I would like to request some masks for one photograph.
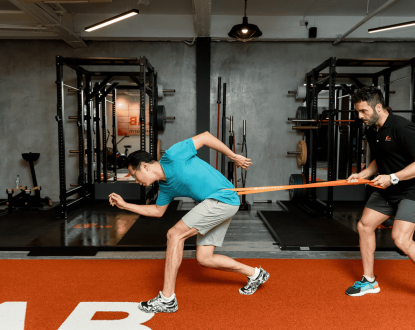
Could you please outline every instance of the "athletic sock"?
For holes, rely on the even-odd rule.
[[[370,282],[374,282],[375,278],[372,278],[365,275],[362,275]]]
[[[172,301],[175,297],[175,295],[173,292],[172,296],[168,297],[168,298],[163,295],[161,291],[160,292],[161,297],[163,301],[164,302],[168,302]]]
[[[255,271],[254,275],[250,276],[247,277],[252,280],[253,280],[257,279],[258,275],[259,277],[260,269],[255,267]]]

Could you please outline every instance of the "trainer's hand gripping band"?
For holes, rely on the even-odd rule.
[[[257,187],[238,188],[230,189],[223,189],[227,190],[236,191],[240,195],[260,193],[265,192],[285,190],[304,188],[316,188],[320,187],[341,186],[367,184],[376,188],[385,189],[385,188],[373,184],[372,180],[361,179],[357,179],[357,181],[349,182],[346,180],[329,181],[325,182],[314,183],[298,185],[271,186]]]

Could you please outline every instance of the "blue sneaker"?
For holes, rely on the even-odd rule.
[[[375,275],[375,280],[372,282],[370,282],[363,276],[362,280],[360,281],[355,282],[355,284],[346,290],[346,294],[350,296],[362,296],[369,293],[378,293],[380,292],[380,288],[377,281],[376,282],[376,277]]]

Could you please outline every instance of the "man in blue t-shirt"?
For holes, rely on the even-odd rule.
[[[174,292],[177,273],[181,263],[183,254],[184,241],[193,235],[197,235],[197,243],[196,258],[199,264],[205,267],[243,274],[248,277],[248,284],[239,290],[240,294],[249,295],[254,293],[261,284],[268,280],[269,274],[261,268],[253,268],[226,256],[214,254],[215,246],[222,246],[225,235],[232,218],[239,209],[240,201],[236,192],[227,189],[234,187],[223,175],[207,163],[196,156],[198,148],[206,146],[222,153],[232,160],[239,167],[246,169],[252,164],[249,159],[234,153],[224,144],[209,133],[205,132],[190,139],[185,140],[174,145],[166,151],[160,162],[155,161],[149,153],[142,151],[137,151],[129,155],[126,162],[129,172],[140,185],[148,186],[159,180],[160,192],[155,205],[138,205],[126,203],[119,195],[112,193],[109,197],[111,205],[134,212],[141,215],[153,217],[161,217],[165,212],[170,202],[176,197],[189,197],[200,203],[190,211],[174,226],[168,231],[164,281],[163,289],[156,298],[144,302],[140,302],[139,307],[142,311],[150,313],[164,312],[171,313],[178,310],[177,300]]]

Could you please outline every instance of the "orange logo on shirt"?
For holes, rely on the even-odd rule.
[[[385,139],[385,141],[391,141],[391,137],[387,136]]]

